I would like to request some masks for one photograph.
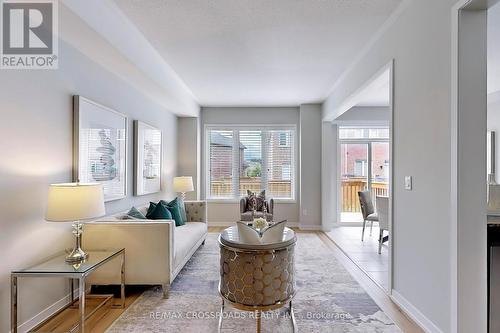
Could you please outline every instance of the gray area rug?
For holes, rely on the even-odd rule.
[[[377,305],[334,257],[329,249],[315,233],[297,233],[298,240],[296,248],[297,294],[293,301],[295,315],[299,332],[401,332],[398,328],[380,309]],[[147,290],[107,331],[108,333],[129,332],[217,332],[219,314],[221,299],[218,293],[219,269],[219,250],[217,242],[217,234],[209,234],[205,245],[198,250],[177,277],[172,285],[168,299],[163,299],[160,289]],[[256,332],[256,322],[252,313],[230,309],[226,306],[223,323],[223,332]],[[281,310],[265,313],[262,319],[262,332],[292,332],[291,322],[285,307]]]

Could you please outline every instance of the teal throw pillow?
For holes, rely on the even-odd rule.
[[[177,198],[178,202],[178,206],[179,206],[181,212],[181,216],[184,223],[188,222],[187,221],[187,216],[186,212],[185,205],[184,201],[180,198]]]
[[[150,202],[150,204],[146,214],[146,218],[149,219],[150,219],[150,216],[154,210],[156,208],[157,204],[153,202]]]
[[[146,218],[136,207],[132,207],[126,215],[126,216],[131,218],[134,219],[146,219]]]
[[[172,215],[170,211],[165,205],[161,204],[157,204],[151,213],[148,218],[154,220],[168,220],[172,219]]]
[[[171,214],[173,219],[175,220],[176,226],[181,226],[185,224],[185,222],[182,218],[181,210],[180,208],[179,201],[176,197],[175,199],[168,203],[162,199],[159,203],[163,205],[169,210]]]

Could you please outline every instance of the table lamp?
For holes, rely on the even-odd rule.
[[[76,183],[66,183],[62,184],[53,184],[49,186],[47,211],[45,221],[56,222],[73,222],[73,233],[76,239],[75,247],[71,253],[66,257],[66,262],[70,264],[80,263],[85,260],[88,256],[81,248],[81,239],[83,230],[81,221],[99,217],[105,215],[104,196],[102,185],[95,183],[90,184]]]
[[[194,191],[193,181],[191,176],[183,176],[179,177],[175,177],[174,180],[174,191],[176,192],[180,192],[182,200],[185,201],[185,196],[187,191],[188,192]]]

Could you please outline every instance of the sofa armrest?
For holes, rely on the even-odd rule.
[[[206,201],[185,201],[184,203],[186,211],[187,218],[187,222],[202,222],[207,223],[207,206]]]
[[[169,285],[173,280],[174,240],[175,222],[171,220],[142,220],[108,221],[104,220],[92,222],[86,222],[84,226],[83,245],[85,249],[96,250],[110,248],[126,248],[125,263],[126,268],[125,279],[127,284],[162,285]],[[89,284],[115,284],[120,281],[119,261],[114,260],[115,264],[105,265],[88,277]]]
[[[246,212],[247,202],[247,197],[244,197],[240,199],[240,213],[242,214]]]
[[[268,213],[273,214],[274,214],[274,199],[270,198],[272,199],[269,199],[268,204]]]

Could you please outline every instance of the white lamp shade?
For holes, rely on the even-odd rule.
[[[175,177],[174,180],[174,191],[177,192],[189,192],[194,191],[193,181],[191,176],[183,176],[181,177]]]
[[[104,196],[102,185],[98,184],[65,183],[67,184],[54,184],[49,186],[47,211],[45,220],[55,222],[64,222],[85,220],[100,217],[105,215]]]

